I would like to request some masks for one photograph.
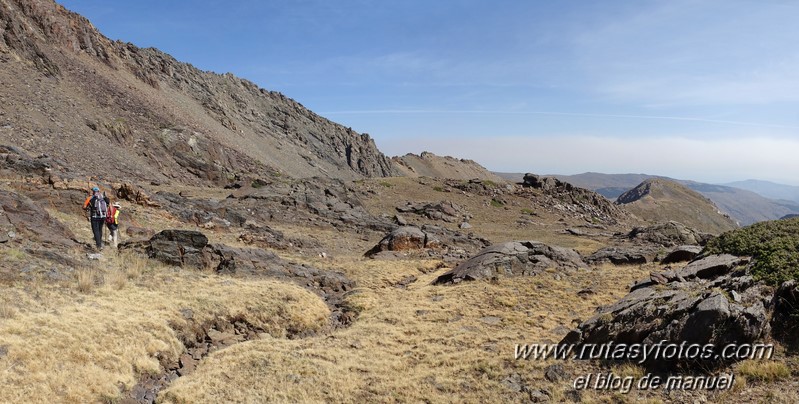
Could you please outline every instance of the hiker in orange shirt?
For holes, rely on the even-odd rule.
[[[87,218],[91,223],[92,230],[97,250],[101,250],[103,247],[103,229],[108,213],[109,198],[103,192],[101,195],[99,187],[92,187],[92,194],[84,201],[83,208],[85,209]]]

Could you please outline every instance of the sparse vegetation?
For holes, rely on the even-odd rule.
[[[756,279],[764,281],[772,285],[778,285],[785,281],[793,279],[799,280],[799,218],[762,222],[740,229],[725,233],[710,241],[705,248],[705,253],[710,254],[727,253],[742,256],[752,256],[754,260],[752,272]]]
[[[14,261],[20,261],[24,260],[27,254],[23,251],[17,248],[9,248],[7,249],[3,249],[2,251],[5,256],[7,260]]]
[[[90,293],[94,288],[96,284],[96,270],[89,268],[83,268],[76,271],[76,280],[77,282],[76,289],[82,293]]]
[[[761,382],[768,383],[786,379],[791,376],[791,372],[789,368],[784,362],[768,360],[746,360],[739,364],[736,371],[748,381]]]

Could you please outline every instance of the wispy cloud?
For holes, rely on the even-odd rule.
[[[573,45],[577,59],[592,87],[610,97],[656,103],[689,104],[756,104],[799,101],[799,48],[796,43],[799,27],[794,21],[799,9],[798,3],[755,2],[735,0],[725,1],[703,1],[677,0],[665,2],[643,3],[655,7],[641,7],[639,3],[618,19],[610,20],[574,36]]]
[[[474,115],[478,114],[493,115],[538,115],[601,118],[635,119],[642,120],[659,120],[708,123],[725,125],[795,129],[799,130],[799,126],[786,125],[770,123],[714,119],[695,117],[618,114],[590,113],[563,112],[553,111],[531,111],[509,110],[450,110],[428,109],[383,109],[379,110],[346,110],[321,112],[321,114],[330,116],[341,115],[374,115],[423,114],[457,114]]]

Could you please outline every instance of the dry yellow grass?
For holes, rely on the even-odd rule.
[[[195,324],[209,323],[217,318],[240,318],[278,338],[284,337],[288,330],[321,330],[327,325],[329,310],[318,297],[297,286],[268,280],[240,280],[163,267],[151,267],[133,283],[128,283],[122,288],[112,287],[94,288],[76,296],[60,285],[42,285],[34,291],[22,285],[2,291],[5,296],[13,296],[15,307],[20,308],[16,315],[0,321],[0,346],[4,346],[8,353],[0,360],[0,402],[94,402],[100,400],[111,400],[119,396],[121,389],[131,388],[143,373],[161,373],[161,364],[174,362],[184,349],[179,337],[192,326],[180,310],[191,309]]]
[[[791,376],[791,372],[788,366],[783,362],[768,360],[745,360],[736,367],[736,371],[749,382],[764,382],[768,383],[786,379]]]
[[[430,286],[430,282],[447,268],[437,269],[439,260],[376,261],[359,256],[380,239],[376,234],[368,240],[331,229],[309,229],[299,224],[268,224],[289,236],[317,242],[334,257],[325,260],[308,251],[278,252],[287,260],[346,273],[359,287],[347,296],[347,304],[361,313],[350,328],[326,331],[329,310],[316,295],[293,285],[265,280],[244,280],[160,266],[136,255],[106,253],[104,259],[80,270],[67,282],[18,281],[0,290],[0,346],[8,352],[0,358],[0,401],[79,402],[115,401],[121,389],[131,388],[142,374],[162,372],[162,364],[172,362],[185,350],[180,338],[193,326],[180,311],[190,309],[195,323],[204,324],[216,318],[242,318],[272,335],[216,351],[201,361],[194,372],[177,380],[159,395],[160,402],[519,402],[529,400],[528,393],[514,387],[510,379],[534,389],[546,389],[553,403],[567,400],[572,380],[550,382],[543,377],[546,366],[561,362],[571,377],[599,370],[594,363],[514,360],[515,344],[556,342],[579,321],[592,316],[597,306],[612,303],[626,294],[629,282],[646,277],[651,268],[605,266],[556,278],[553,271],[534,277],[503,278],[496,282],[469,282],[454,286]],[[491,206],[485,197],[450,193],[430,194],[432,187],[411,179],[385,179],[391,186],[378,185],[382,196],[366,202],[372,214],[391,214],[401,200],[453,200],[474,214],[474,231],[496,242],[518,239],[535,239],[592,253],[603,241],[561,233],[567,225],[542,214],[529,226],[514,226],[526,201],[513,199],[509,209]],[[705,398],[715,402],[763,401],[799,402],[795,392],[775,386],[791,381],[780,377],[767,384],[738,377],[735,389]],[[583,391],[583,402],[635,402],[652,403],[679,400],[647,391],[630,393]],[[128,211],[134,221],[154,228],[187,227],[162,212],[132,205]],[[87,223],[69,215],[60,215],[82,240],[92,239]],[[212,231],[215,241],[239,246],[236,232]],[[645,371],[637,366],[619,365],[609,369],[617,374],[637,376]],[[286,339],[286,329],[320,331],[316,336],[300,339]],[[80,272],[92,273],[91,287],[81,287]],[[25,259],[25,251],[4,252],[6,259]],[[403,289],[394,285],[412,275],[418,279]],[[588,288],[596,292],[580,298],[576,292]],[[749,373],[766,372],[761,367]]]
[[[531,385],[552,384],[543,380],[542,368],[550,363],[513,360],[516,343],[557,342],[562,336],[561,326],[571,327],[573,320],[590,316],[596,304],[611,302],[625,292],[623,285],[639,275],[635,269],[600,268],[597,273],[581,272],[557,280],[550,274],[501,280],[497,283],[472,282],[454,286],[430,286],[431,282],[439,272],[424,274],[436,264],[430,261],[383,262],[339,259],[335,264],[357,280],[360,286],[350,297],[350,304],[362,310],[359,319],[349,328],[329,335],[297,340],[250,341],[210,355],[192,375],[178,379],[161,397],[167,402],[261,402],[265,401],[356,402],[370,401],[435,402],[492,402],[523,399],[526,393],[515,392],[504,386],[503,381],[514,372]],[[419,279],[405,289],[389,286],[409,274]],[[587,301],[577,296],[576,291],[591,285],[599,292]],[[564,385],[552,385],[557,395]]]

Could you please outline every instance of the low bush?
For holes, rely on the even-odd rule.
[[[739,256],[753,256],[752,274],[758,280],[764,281],[772,285],[778,285],[788,280],[794,279],[799,280],[799,218],[761,222],[747,227],[727,232],[708,242],[704,253],[711,254],[726,253]]]

